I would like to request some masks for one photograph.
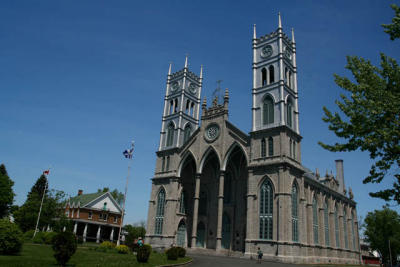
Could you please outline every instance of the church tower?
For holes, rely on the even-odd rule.
[[[162,119],[162,124],[160,136],[159,151],[179,147],[185,143],[185,142],[199,126],[200,99],[202,84],[202,66],[200,72],[200,77],[188,70],[188,57],[186,55],[184,69],[171,74],[172,64],[170,64],[168,73],[165,98],[164,99],[164,109]]]
[[[253,79],[252,98],[253,102],[252,107],[252,134],[261,143],[259,157],[281,156],[284,155],[300,161],[300,151],[299,143],[301,139],[299,130],[298,109],[297,75],[296,60],[296,46],[294,38],[294,32],[292,28],[292,39],[290,40],[282,30],[281,17],[279,13],[278,18],[278,29],[271,33],[257,38],[255,25],[254,25],[252,46],[253,50]],[[282,131],[287,134],[281,135]],[[274,141],[279,138],[279,142]],[[280,146],[276,144],[285,144]]]

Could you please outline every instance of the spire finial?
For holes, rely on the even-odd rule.
[[[318,168],[316,168],[315,174],[318,179],[320,176],[320,174]]]
[[[168,75],[171,75],[172,67],[172,62],[170,62],[169,66]]]
[[[201,65],[200,72],[200,79],[204,78],[203,77],[203,65]]]
[[[291,29],[292,35],[292,42],[295,43],[294,30],[294,28]]]
[[[187,68],[188,66],[188,54],[186,54],[185,59],[185,66],[183,67]]]
[[[253,39],[254,39],[258,38],[256,36],[256,24],[254,24],[253,27]]]
[[[279,11],[278,14],[278,28],[282,28],[281,15]]]

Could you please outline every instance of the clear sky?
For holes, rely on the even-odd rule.
[[[371,163],[367,152],[332,153],[322,149],[316,141],[333,142],[337,140],[321,119],[323,106],[337,110],[334,102],[343,91],[333,82],[333,74],[350,75],[345,69],[347,55],[358,55],[369,59],[374,63],[379,62],[379,51],[400,60],[399,40],[393,43],[380,27],[381,23],[389,23],[394,14],[389,5],[392,1],[378,0],[370,1],[162,1],[0,1],[0,162],[5,164],[10,176],[15,181],[16,204],[23,204],[30,189],[43,170],[51,166],[49,180],[50,188],[61,190],[74,197],[80,188],[86,193],[94,192],[99,188],[108,187],[124,191],[128,162],[121,154],[134,138],[136,145],[128,191],[126,224],[147,219],[147,210],[155,164],[155,152],[158,146],[164,95],[169,62],[173,62],[173,72],[183,68],[185,55],[189,53],[189,69],[198,74],[200,65],[204,64],[204,84],[202,94],[209,99],[219,80],[223,80],[221,86],[230,90],[230,121],[245,132],[249,132],[251,125],[251,55],[252,24],[256,24],[258,37],[276,30],[278,22],[277,13],[281,12],[284,31],[290,36],[290,29],[294,27],[297,46],[298,77],[302,164],[314,171],[317,167],[322,174],[335,170],[334,160],[340,158],[344,160],[345,185],[352,187],[358,206],[358,215],[365,216],[368,211],[381,207],[385,202],[368,197],[368,192],[390,185],[392,177],[387,177],[382,185],[363,185],[362,180],[368,173]]]

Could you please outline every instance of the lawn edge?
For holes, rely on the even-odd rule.
[[[186,265],[190,263],[192,263],[193,259],[190,259],[189,261],[182,263],[173,264],[159,265],[155,266],[158,267],[169,267],[178,266],[182,266]]]

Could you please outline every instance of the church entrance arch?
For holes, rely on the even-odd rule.
[[[225,213],[223,214],[222,225],[222,243],[221,241],[222,248],[226,249],[230,249],[231,241],[231,221],[227,214]]]
[[[205,236],[206,232],[205,230],[205,226],[203,222],[199,222],[197,226],[197,232],[196,245],[197,247],[201,247],[203,248],[205,244]]]
[[[182,247],[186,247],[186,225],[184,221],[182,220],[179,225],[178,227],[177,234],[177,246]]]

